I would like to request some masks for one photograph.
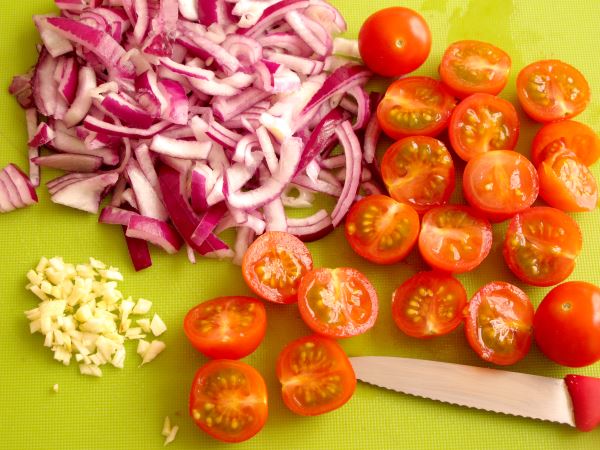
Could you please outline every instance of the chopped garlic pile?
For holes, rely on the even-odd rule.
[[[35,294],[41,301],[37,307],[24,313],[30,321],[30,333],[39,332],[45,336],[44,345],[54,351],[54,359],[68,366],[74,356],[83,375],[102,376],[101,366],[109,363],[118,368],[123,368],[126,354],[124,344],[125,340],[139,340],[137,353],[142,357],[142,365],[151,361],[166,347],[162,341],[156,340],[149,342],[145,340],[149,333],[158,336],[166,331],[165,323],[155,313],[152,319],[142,317],[136,318],[134,327],[132,316],[142,316],[150,312],[152,302],[141,298],[134,302],[131,297],[125,298],[118,288],[118,282],[124,278],[117,268],[110,267],[91,257],[88,264],[75,265],[64,262],[62,258],[56,257],[51,259],[42,258],[36,268],[27,273],[29,284],[25,287]]]
[[[169,416],[166,416],[163,425],[162,434],[165,438],[164,446],[168,445],[174,441],[178,431],[179,427],[176,425],[172,427],[171,422]]]

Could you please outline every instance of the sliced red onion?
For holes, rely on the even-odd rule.
[[[348,90],[348,94],[356,99],[356,105],[353,104],[352,107],[356,107],[356,111],[351,112],[356,115],[356,120],[353,126],[353,130],[359,130],[364,129],[367,125],[371,117],[370,101],[369,94],[362,87],[358,86],[354,86]]]
[[[207,26],[213,23],[218,22],[217,0],[197,0],[197,9],[198,19],[200,23]]]
[[[55,135],[54,131],[45,123],[43,122],[39,124],[39,125],[32,139],[28,142],[28,146],[33,147],[40,147],[45,145],[53,140]]]
[[[123,227],[123,232],[125,236],[126,242],[131,260],[135,270],[139,271],[143,270],[152,266],[152,262],[150,253],[147,242],[143,240],[129,237],[126,236],[126,227]]]
[[[235,255],[232,262],[237,265],[241,265],[244,257],[250,245],[253,241],[255,237],[255,233],[251,228],[247,227],[239,227],[236,236],[236,240],[234,246],[234,251]]]
[[[266,8],[256,23],[256,24],[249,28],[239,30],[238,32],[249,37],[255,37],[257,36],[267,29],[271,27],[277,22],[283,19],[288,12],[305,8],[310,5],[310,1],[304,0],[282,0]]]
[[[251,70],[252,66],[258,62],[261,58],[263,53],[263,49],[259,42],[254,39],[240,35],[232,34],[227,37],[223,43],[222,46],[227,52],[236,58],[245,69]]]
[[[358,45],[358,41],[354,39],[349,39],[338,37],[336,37],[333,42],[333,53],[339,55],[360,59],[361,58]]]
[[[290,122],[297,117],[310,101],[322,87],[326,79],[326,74],[320,74],[308,78],[301,86],[299,90],[286,96],[275,103],[268,111],[272,116],[285,117]]]
[[[138,44],[142,44],[145,38],[147,33],[150,20],[149,19],[149,15],[148,4],[147,0],[133,0],[133,7],[135,11],[136,18],[135,25],[133,33],[133,37]]]
[[[60,17],[48,18],[47,22],[56,32],[72,42],[80,45],[96,55],[109,70],[116,70],[119,78],[133,78],[135,74],[135,70],[132,64],[121,60],[125,51],[113,37],[103,31],[97,30],[76,20]]]
[[[47,17],[57,17],[54,15],[49,14],[47,15],[34,15],[33,20],[40,34],[44,46],[52,56],[55,58],[73,51],[73,47],[70,42],[50,27],[47,22]]]
[[[348,121],[344,121],[336,130],[336,134],[342,145],[347,158],[345,183],[341,194],[337,204],[332,213],[332,222],[335,227],[342,221],[353,202],[358,190],[360,182],[361,170],[361,161],[362,157],[360,144],[353,130],[351,125]]]
[[[96,75],[93,69],[87,66],[80,69],[78,75],[78,84],[76,96],[69,109],[66,113],[63,120],[67,127],[71,127],[81,122],[88,113],[92,105],[92,99],[91,90],[97,87]]]
[[[375,159],[378,141],[381,134],[382,130],[379,125],[377,115],[373,114],[366,128],[364,140],[363,155],[364,160],[368,163],[372,163]]]
[[[134,193],[132,189],[128,188],[130,189],[125,189],[122,194],[122,201],[125,203],[129,204],[133,209],[138,210],[138,204]]]
[[[215,229],[224,216],[227,211],[227,208],[223,202],[206,210],[200,217],[198,225],[190,237],[190,239],[196,246],[201,247],[211,234],[212,235]]]
[[[195,264],[197,263],[194,249],[188,244],[186,242],[186,251],[188,258],[188,259],[191,264]]]
[[[303,116],[296,125],[296,129],[300,128],[310,121],[321,105],[327,101],[333,96],[339,93],[346,92],[353,87],[364,84],[370,78],[371,74],[364,66],[352,64],[348,64],[334,71],[326,80],[321,88],[313,97],[305,107],[302,112]]]
[[[288,227],[286,215],[285,211],[284,206],[281,199],[278,198],[266,204],[263,208],[265,218],[266,226],[266,231],[279,231],[286,232]]]
[[[305,242],[312,242],[321,239],[332,232],[334,229],[331,218],[329,217],[324,217],[320,222],[310,225],[302,226],[288,227],[288,232],[294,235],[300,239]]]
[[[247,28],[253,26],[260,18],[266,8],[279,1],[280,0],[236,0],[235,5],[232,11],[232,14],[239,17],[238,26],[242,28]]]
[[[313,75],[321,73],[324,67],[324,62],[305,57],[295,56],[293,55],[273,52],[267,55],[268,60],[281,64],[298,73],[308,75]]]
[[[43,48],[41,52],[37,63],[33,80],[33,85],[34,99],[37,110],[42,114],[49,117],[54,115],[56,111],[58,90],[57,85],[54,79],[54,74],[57,64],[57,60],[51,56],[49,52]]]
[[[344,167],[346,159],[345,155],[337,155],[321,161],[321,165],[323,168],[330,169],[338,169]]]
[[[258,37],[257,41],[265,48],[280,50],[274,53],[280,54],[284,54],[306,58],[310,57],[313,53],[312,49],[298,36],[286,33],[271,33]]]
[[[77,90],[78,82],[79,67],[74,57],[62,57],[59,61],[61,68],[60,73],[59,73],[55,73],[55,80],[58,84],[58,92],[68,105],[71,105],[75,99]],[[57,72],[58,72],[58,65],[57,67]]]
[[[234,253],[231,250],[227,244],[214,235],[210,235],[205,241],[201,247],[199,253],[204,256],[210,258],[218,259],[220,260],[234,257]]]
[[[296,10],[292,10],[285,15],[285,19],[291,27],[317,55],[324,56],[328,54],[331,50],[331,41],[328,34],[325,31],[319,24],[304,16]],[[328,41],[321,40],[325,35],[330,40]],[[320,27],[323,32],[320,34],[316,27]]]
[[[90,149],[86,146],[84,142],[79,139],[57,129],[55,132],[55,136],[51,146],[55,149],[66,153],[88,155],[101,157],[104,163],[108,165],[116,165],[119,161],[118,151],[112,148]]]
[[[158,195],[149,181],[141,170],[136,160],[130,160],[126,168],[126,173],[135,194],[140,213],[145,216],[156,219],[161,221],[165,221],[169,215],[161,199]]]
[[[175,230],[166,222],[147,217],[136,215],[131,218],[128,224],[126,232],[126,236],[132,238],[141,239],[158,246],[165,250],[169,254],[174,254],[178,252],[181,247],[182,243],[181,239]]]
[[[186,19],[190,21],[195,22],[199,20],[199,7],[198,9],[199,1],[197,0],[179,0],[179,11],[182,16]]]
[[[61,170],[73,172],[89,173],[98,171],[102,165],[102,158],[96,156],[77,154],[69,154],[64,153],[38,157],[32,159],[32,161],[37,165]]]
[[[159,59],[161,65],[165,67],[174,73],[182,75],[188,78],[198,79],[205,80],[211,80],[215,78],[214,72],[199,67],[195,67],[178,63],[169,58],[164,57]]]
[[[149,70],[135,78],[136,97],[137,101],[150,113],[155,117],[162,117],[169,106],[167,100],[159,88],[158,81],[156,74],[153,70]]]
[[[117,181],[120,176],[116,173],[112,172],[98,175],[86,179],[78,180],[63,187],[51,195],[51,199],[53,202],[91,213],[97,213],[102,199],[106,193]]]
[[[337,108],[326,115],[313,130],[305,146],[298,171],[299,172],[305,169],[307,165],[326,150],[337,142],[336,131],[337,127],[345,120],[345,115]]]
[[[136,212],[124,209],[114,206],[105,206],[102,210],[98,220],[100,223],[118,225],[128,226],[131,218],[135,216],[140,216]]]
[[[125,137],[135,139],[149,139],[170,127],[172,125],[167,121],[162,121],[157,123],[146,129],[132,128],[109,123],[88,115],[85,119],[83,124],[89,130],[114,136]]]
[[[39,186],[40,182],[40,168],[33,160],[40,155],[39,148],[29,145],[28,148],[29,172],[29,178],[34,188]],[[28,138],[30,142],[34,140],[37,133],[37,111],[33,108],[26,110],[26,121]]]
[[[212,142],[208,141],[198,142],[200,141],[190,141],[168,138],[159,134],[154,136],[150,145],[150,149],[155,152],[178,158],[194,160],[203,160],[207,158],[212,146]]]
[[[16,209],[20,209],[28,206],[22,198],[16,184],[11,178],[5,168],[0,173],[0,181],[2,184],[2,196],[4,196],[5,202],[3,209],[7,212],[12,211]]]
[[[291,180],[296,172],[299,163],[303,145],[302,139],[297,138],[289,138],[281,145],[281,158],[277,172],[263,184],[257,188],[246,192],[239,191],[230,193],[227,199],[228,203],[233,207],[246,210],[258,208],[272,201],[280,196],[286,186]]]
[[[304,14],[308,17],[319,23],[322,26],[331,34],[344,33],[347,29],[347,24],[340,12],[334,7],[325,1],[321,0],[311,0],[311,4],[304,10]]]
[[[153,124],[154,120],[152,116],[145,110],[134,104],[130,99],[126,98],[123,94],[110,93],[105,96],[101,102],[102,107],[108,112],[128,125],[137,128],[148,128]]]
[[[166,155],[158,155],[161,162],[181,173],[187,175],[191,169],[193,165],[192,161],[178,158],[174,158]]]
[[[318,192],[332,196],[339,197],[342,193],[342,188],[334,184],[320,180],[313,181],[305,175],[300,175],[293,178],[293,183],[316,192]]]
[[[313,205],[315,198],[314,191],[292,184],[290,184],[283,193],[281,197],[282,202],[284,206],[296,209],[311,208],[315,205]],[[318,179],[316,182],[319,183]]]
[[[192,54],[205,59],[209,57],[214,58],[215,63],[222,67],[226,73],[232,74],[238,71],[240,64],[239,60],[225,50],[224,48],[205,37],[187,32],[186,37],[188,39],[179,39],[177,42],[187,48]]]
[[[203,164],[196,164],[191,172],[191,180],[190,191],[191,203],[193,210],[197,213],[202,213],[208,209],[208,203],[207,199],[209,190],[214,186],[214,179],[211,184],[209,181],[213,172],[209,167]]]
[[[48,190],[51,195],[64,187],[75,182],[89,179],[95,176],[95,174],[85,173],[70,173],[54,179],[46,183]]]
[[[154,161],[146,144],[142,144],[137,146],[134,150],[134,155],[136,159],[139,164],[141,170],[146,178],[157,194],[162,200],[162,195],[158,181],[158,176],[154,165]]]
[[[270,95],[269,93],[253,88],[248,88],[241,94],[232,98],[217,97],[212,104],[215,116],[219,118],[222,121],[226,121],[242,113],[258,103],[262,101]]]
[[[17,189],[20,200],[27,206],[38,202],[38,198],[35,189],[26,174],[22,172],[20,168],[11,163],[7,166],[3,170],[13,182]]]
[[[87,2],[80,0],[55,0],[55,4],[59,9],[69,11],[76,12],[80,12],[87,8],[88,6]]]
[[[189,102],[185,90],[181,84],[176,81],[167,79],[163,79],[158,82],[158,86],[168,103],[168,107],[163,115],[163,118],[175,124],[183,125],[187,125],[189,113]]]

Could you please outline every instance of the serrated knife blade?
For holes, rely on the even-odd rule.
[[[572,426],[576,426],[572,401],[565,381],[561,379],[451,363],[396,357],[365,356],[349,358],[358,379],[370,384],[407,394],[444,402],[495,412],[566,424]]]

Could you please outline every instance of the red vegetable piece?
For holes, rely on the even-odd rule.
[[[600,378],[575,375],[566,375],[565,382],[572,400],[576,426],[581,431],[587,432],[592,430],[600,424]]]

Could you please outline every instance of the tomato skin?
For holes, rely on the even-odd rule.
[[[266,330],[266,311],[263,303],[256,299],[248,297],[234,296],[236,297],[221,297],[201,303],[190,310],[184,318],[184,331],[191,344],[199,351],[211,359],[240,359],[254,352],[263,340]]]
[[[391,196],[400,203],[408,204],[421,214],[434,207],[446,204],[455,188],[455,171],[452,157],[442,142],[427,136],[411,136],[398,141],[388,148],[384,155],[381,165],[381,174]]]
[[[434,271],[430,272],[421,272],[408,279],[394,291],[392,299],[392,316],[399,329],[409,336],[417,338],[428,338],[448,334],[460,325],[463,319],[462,314],[467,301],[467,294],[460,281],[448,274]]]
[[[489,254],[492,244],[492,230],[490,222],[474,209],[460,205],[450,205],[429,210],[423,217],[422,227],[418,242],[420,253],[427,264],[432,268],[449,273],[463,273],[475,269]]]
[[[598,188],[596,179],[590,169],[577,159],[575,155],[569,151],[561,151],[552,154],[538,166],[538,170],[540,185],[540,195],[549,205],[566,212],[581,212],[592,211],[596,208],[598,201]]]
[[[392,7],[377,11],[364,22],[359,33],[359,49],[361,57],[369,69],[378,74],[387,77],[394,77],[404,75],[415,70],[423,64],[429,55],[431,47],[431,32],[426,22],[421,15],[411,9],[400,7]]]
[[[537,168],[542,162],[550,157],[552,152],[567,150],[572,152],[582,163],[589,167],[595,163],[600,157],[600,137],[589,127],[582,123],[571,120],[565,120],[546,124],[540,129],[533,140],[531,160]]]
[[[582,235],[579,227],[573,219],[558,209],[547,207],[534,207],[515,215],[508,226],[503,249],[503,254],[509,268],[518,278],[527,283],[536,286],[552,286],[565,280],[573,271],[575,267],[575,260],[582,248]]]
[[[316,333],[323,336],[334,338],[344,338],[363,334],[374,326],[378,313],[378,298],[374,287],[362,273],[352,268],[317,268],[307,273],[301,280],[298,292],[298,305],[301,316],[306,324]],[[328,298],[323,299],[324,292]]]
[[[511,365],[521,360],[529,351],[532,342],[534,309],[526,294],[519,288],[509,283],[503,282],[492,282],[481,288],[470,301],[465,312],[465,333],[470,346],[483,360],[500,365]]]
[[[286,406],[294,413],[305,416],[313,416],[323,414],[334,410],[344,405],[352,396],[356,387],[356,377],[351,364],[344,351],[338,343],[332,339],[314,335],[298,339],[288,344],[282,351],[277,359],[276,368],[277,376],[282,385],[282,397]]]
[[[570,367],[583,367],[594,363],[600,360],[600,288],[590,283],[573,281],[561,284],[548,293],[539,306],[535,314],[534,322],[536,343],[542,352],[549,358],[559,364]]]
[[[454,98],[439,81],[428,77],[406,77],[396,81],[389,86],[383,99],[379,104],[377,110],[377,115],[379,123],[384,132],[390,137],[397,140],[410,136],[418,135],[435,137],[447,127],[449,119],[456,102]]]
[[[497,95],[503,90],[507,83],[511,65],[511,58],[506,52],[491,44],[484,42],[472,40],[465,40],[452,43],[444,53],[439,69],[440,76],[443,82],[455,96],[462,99],[476,93],[482,93]]]
[[[538,174],[535,168],[527,158],[517,152],[506,150],[494,150],[477,155],[467,163],[463,176],[463,192],[468,203],[494,222],[503,221],[528,208],[534,203],[538,196],[540,188]]]
[[[305,273],[312,269],[313,265],[312,257],[306,245],[296,237],[288,233],[271,231],[264,234],[255,240],[245,253],[242,264],[242,272],[245,282],[255,294],[268,301],[276,303],[285,304],[297,302],[297,288],[301,278]],[[279,287],[271,286],[277,282]],[[283,283],[283,288],[279,285]]]
[[[518,142],[520,124],[516,110],[511,103],[498,97],[483,93],[471,95],[462,101],[454,110],[451,117],[449,127],[449,136],[452,147],[461,159],[468,161],[478,154],[493,150],[513,150]]]
[[[533,63],[522,69],[517,78],[517,93],[519,101],[523,109],[533,120],[543,123],[572,118],[581,113],[587,106],[590,100],[590,88],[584,76],[573,66],[558,60],[541,60]]]
[[[399,203],[390,197],[379,195],[373,195],[363,198],[352,206],[346,218],[345,229],[345,236],[353,250],[365,259],[378,264],[392,264],[403,260],[414,247],[418,238],[419,228],[419,216],[411,206]]]
[[[189,406],[189,411],[197,426],[205,432],[216,439],[231,443],[241,442],[251,438],[263,428],[268,416],[267,391],[264,379],[256,369],[240,361],[222,360],[213,360],[202,366],[196,373],[190,393]],[[222,378],[229,381],[235,379],[236,383],[229,382],[221,383]]]

